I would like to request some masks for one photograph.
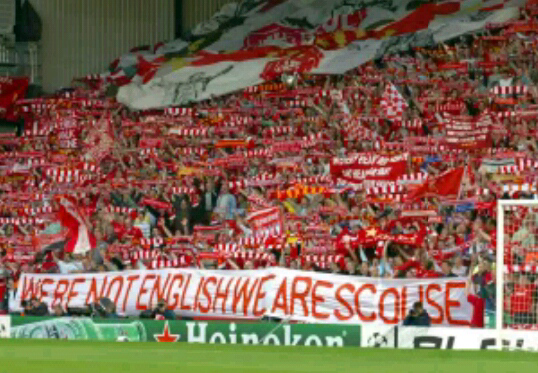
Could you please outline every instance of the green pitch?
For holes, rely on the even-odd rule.
[[[528,353],[483,351],[467,352],[420,350],[357,349],[353,348],[339,349],[308,347],[292,347],[212,345],[200,345],[179,343],[169,344],[143,343],[75,342],[48,340],[0,340],[0,373],[37,372],[41,373],[78,372],[104,373],[133,372],[151,373],[156,372],[204,373],[279,372],[329,373],[366,372],[380,373],[384,372],[411,373],[463,373],[467,372],[478,373],[510,372],[519,373],[536,371],[538,362],[538,354]]]

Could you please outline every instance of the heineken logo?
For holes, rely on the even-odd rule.
[[[315,328],[310,325],[285,325],[279,326],[275,324],[241,324],[231,323],[227,324],[202,322],[186,322],[186,337],[185,342],[192,343],[229,344],[268,345],[295,346],[314,346],[343,347],[351,344],[349,341],[353,336],[348,335],[350,327],[340,327],[324,328],[323,325],[319,325]],[[167,323],[163,334],[169,333]],[[355,333],[358,337],[358,327]]]
[[[159,334],[154,334],[154,337],[157,342],[176,342],[180,339],[180,335],[178,334],[171,334],[169,328],[169,324],[166,320],[162,334],[158,335]]]

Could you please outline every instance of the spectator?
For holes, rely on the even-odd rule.
[[[224,220],[234,220],[236,211],[236,206],[237,204],[235,196],[229,192],[229,187],[225,182],[221,188],[221,193],[218,198],[216,203],[216,207],[214,211]]]
[[[445,277],[457,277],[457,275],[453,273],[452,268],[452,264],[450,261],[446,260],[444,261],[443,261],[441,265],[441,270],[444,278]]]
[[[431,325],[431,320],[429,315],[427,311],[423,307],[422,302],[415,302],[408,316],[404,319],[403,326],[420,326],[422,327]]]
[[[463,277],[467,276],[468,272],[468,268],[463,264],[463,259],[461,254],[456,254],[454,258],[455,262],[453,268],[452,266],[452,271],[456,276]]]
[[[133,226],[137,228],[141,231],[144,238],[148,238],[150,237],[151,229],[151,219],[148,212],[147,212],[146,208],[140,208],[139,210],[138,208],[138,213],[134,222]]]
[[[25,314],[29,316],[46,316],[49,314],[48,307],[44,302],[40,302],[37,298],[33,297],[28,304],[28,306],[25,310]]]
[[[164,299],[160,299],[156,307],[153,311],[153,318],[161,320],[175,320],[176,316],[174,312],[169,309],[165,300]]]
[[[467,299],[469,303],[473,306],[472,317],[471,315],[470,326],[472,328],[484,328],[484,322],[485,302],[483,298],[474,294],[473,278],[472,271],[470,272],[466,286]],[[475,265],[474,260],[471,264],[471,268]]]
[[[7,313],[8,287],[8,283],[10,276],[9,271],[0,263],[0,314]],[[1,251],[0,253],[0,260],[3,255]]]
[[[54,250],[52,253],[55,262],[58,267],[60,274],[80,273],[84,271],[84,265],[82,261],[82,256],[78,254],[77,255],[65,254],[65,259],[67,260],[62,260],[58,259],[58,255]]]
[[[475,270],[473,277],[473,282],[477,288],[476,294],[485,300],[485,306],[487,311],[494,311],[496,306],[495,301],[495,293],[496,291],[494,277],[491,267],[491,263],[492,261],[490,257],[485,256],[478,259],[478,265]]]
[[[196,223],[200,223],[204,225],[210,225],[211,219],[211,215],[217,204],[217,200],[219,196],[219,194],[214,184],[213,179],[208,179],[205,184],[205,190],[200,195],[200,201],[197,210]]]
[[[536,283],[531,282],[527,274],[522,274],[520,275],[516,275],[513,290],[508,295],[505,309],[510,313],[513,324],[522,324],[531,325],[536,324]]]
[[[179,205],[176,210],[174,220],[173,218],[174,231],[178,234],[184,235],[188,235],[192,234],[193,224],[191,213],[191,208],[188,199],[184,197],[180,199]]]
[[[58,305],[53,306],[52,313],[52,315],[56,317],[60,317],[67,316],[67,313],[63,310],[62,306],[58,304]]]

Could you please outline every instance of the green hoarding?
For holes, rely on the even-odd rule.
[[[320,346],[335,347],[360,346],[360,325],[296,324],[252,323],[234,323],[195,321],[166,321],[152,320],[71,318],[67,317],[59,318],[50,318],[11,316],[11,338],[44,338],[82,340],[176,342],[228,344],[247,344],[256,345],[260,344],[290,346]]]

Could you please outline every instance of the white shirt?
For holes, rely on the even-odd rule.
[[[83,265],[82,262],[67,262],[59,260],[55,263],[57,263],[59,270],[61,274],[68,274],[73,272],[85,270]]]
[[[464,266],[462,266],[458,268],[454,266],[452,269],[452,272],[456,275],[460,277],[464,277],[467,275],[467,271],[468,267]]]

